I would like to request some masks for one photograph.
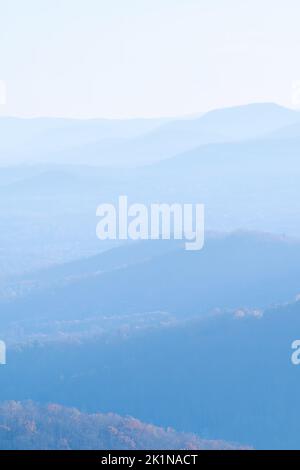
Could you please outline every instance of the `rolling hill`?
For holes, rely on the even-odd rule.
[[[36,331],[38,324],[59,324],[64,321],[83,321],[93,318],[118,317],[155,312],[164,312],[181,318],[206,314],[216,309],[236,309],[241,308],[264,309],[270,305],[283,303],[295,298],[300,293],[300,257],[299,242],[266,235],[239,232],[221,236],[214,235],[208,236],[203,250],[198,252],[187,252],[180,244],[156,241],[133,244],[111,250],[101,255],[50,270],[26,276],[23,282],[33,287],[26,294],[13,300],[2,300],[0,305],[2,326],[3,331],[18,322],[19,328],[23,324],[29,332],[31,323]]]
[[[267,310],[262,316],[245,309],[226,313],[218,312],[206,318],[196,318],[179,323],[131,331],[121,329],[113,336],[107,335],[68,342],[66,337],[48,344],[40,340],[8,348],[8,364],[1,368],[0,400],[25,400],[29,398],[42,403],[54,402],[96,413],[100,408],[105,414],[113,410],[117,414],[134,416],[143,421],[155,423],[160,426],[171,426],[180,431],[193,432],[207,439],[220,439],[228,441],[245,443],[258,449],[299,449],[298,417],[300,412],[297,392],[299,385],[299,367],[291,364],[292,342],[299,338],[300,324],[299,301]]]
[[[233,444],[220,441],[204,440],[193,434],[178,433],[171,428],[165,429],[145,423],[131,417],[121,417],[115,414],[92,414],[82,413],[78,410],[52,404],[41,406],[31,402],[8,402],[0,405],[0,450],[126,450],[153,449],[158,450],[173,449],[178,450],[182,449],[191,450],[224,450],[243,449],[243,447]]]

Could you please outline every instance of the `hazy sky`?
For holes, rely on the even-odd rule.
[[[292,108],[293,82],[300,81],[300,62],[299,58],[300,38],[300,0],[20,0],[0,0],[0,79],[7,83],[7,105],[0,105],[0,114],[5,115],[33,116],[104,117],[169,116],[202,112],[213,108],[259,101],[274,101]]]

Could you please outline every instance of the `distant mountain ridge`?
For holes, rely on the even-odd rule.
[[[299,241],[292,241],[269,236],[241,232],[218,237],[207,238],[204,249],[198,252],[187,252],[179,245],[160,242],[145,242],[117,248],[97,256],[82,261],[82,270],[79,262],[70,264],[25,277],[24,281],[40,288],[34,289],[23,297],[9,300],[2,300],[0,304],[3,329],[16,321],[27,326],[43,322],[67,321],[130,315],[159,311],[167,312],[182,318],[195,315],[202,315],[218,308],[226,309],[253,308],[264,309],[270,305],[290,301],[300,293],[300,258]]]
[[[139,166],[171,157],[204,144],[252,139],[277,130],[300,122],[300,113],[271,103],[258,103],[212,111],[198,117],[185,119],[83,120],[51,119],[45,118],[30,120],[24,120],[13,118],[0,118],[0,164],[16,162],[64,164],[62,163],[89,164],[111,166]]]

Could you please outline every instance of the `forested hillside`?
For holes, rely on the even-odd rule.
[[[0,449],[15,450],[46,449],[64,450],[81,449],[108,449],[112,450],[135,449],[233,449],[238,447],[225,442],[204,440],[193,434],[176,433],[171,427],[166,429],[141,422],[131,417],[121,417],[115,414],[84,414],[73,408],[67,408],[53,404],[46,406],[39,406],[31,402],[22,403],[13,401],[0,405]]]

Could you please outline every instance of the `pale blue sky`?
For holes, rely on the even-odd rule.
[[[259,101],[272,101],[292,107],[292,83],[300,79],[299,49],[300,45],[300,0],[30,0],[0,0],[0,78],[7,82],[7,104],[0,107],[1,115],[36,116],[100,117],[136,117],[171,116],[198,113],[214,108]]]

